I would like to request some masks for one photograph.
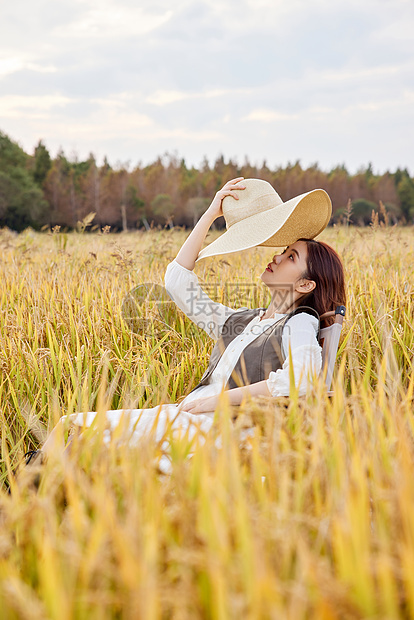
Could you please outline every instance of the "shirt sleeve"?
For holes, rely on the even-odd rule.
[[[322,366],[322,350],[317,340],[318,320],[312,315],[303,312],[294,316],[286,322],[282,335],[282,350],[286,360],[280,370],[270,372],[267,383],[271,396],[289,396],[290,384],[289,368],[291,362],[293,370],[296,388],[299,388],[299,395],[306,394],[308,384],[311,380],[313,374],[319,374]]]
[[[164,280],[165,288],[170,297],[175,303],[186,315],[191,320],[201,328],[205,330],[207,334],[215,340],[218,340],[222,327],[229,316],[238,310],[233,309],[218,302],[213,301],[201,287],[197,275],[174,260],[167,267]]]

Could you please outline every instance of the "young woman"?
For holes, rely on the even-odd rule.
[[[305,393],[312,373],[318,374],[321,368],[321,349],[318,343],[319,315],[345,304],[345,290],[342,263],[335,251],[326,244],[303,236],[314,237],[325,227],[331,214],[330,199],[323,190],[315,190],[284,203],[269,184],[261,180],[240,178],[228,182],[220,190],[183,245],[175,260],[168,265],[165,276],[165,287],[174,302],[188,317],[206,330],[217,342],[212,352],[209,365],[200,382],[179,404],[165,404],[149,409],[106,411],[107,436],[121,424],[128,429],[128,442],[135,442],[152,429],[158,441],[163,438],[167,425],[180,432],[188,430],[190,437],[199,429],[206,432],[211,428],[219,396],[224,389],[231,404],[238,405],[248,396],[289,396],[289,368],[292,363],[296,385],[300,394]],[[261,274],[261,279],[272,294],[270,307],[254,309],[232,309],[208,298],[200,286],[193,271],[196,261],[207,256],[238,251],[259,245],[278,246],[287,239],[291,241],[283,253],[274,255]],[[210,226],[221,215],[226,216],[227,232],[200,252]],[[62,425],[68,421],[64,415],[43,446],[42,453],[46,454],[63,440]],[[89,427],[95,418],[95,412],[70,415],[70,422],[76,427]],[[168,471],[167,460],[159,464]]]

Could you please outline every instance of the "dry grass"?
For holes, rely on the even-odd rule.
[[[270,619],[409,618],[414,616],[413,350],[413,230],[375,227],[366,230],[330,229],[322,236],[344,256],[350,297],[333,400],[326,399],[321,384],[305,399],[257,400],[243,407],[234,423],[224,402],[218,408],[217,428],[201,441],[191,443],[187,436],[171,439],[172,474],[164,477],[157,468],[162,445],[144,440],[136,449],[113,443],[104,448],[99,430],[74,443],[71,458],[65,464],[58,455],[48,462],[37,494],[24,484],[16,485],[11,474],[25,451],[37,445],[62,414],[95,409],[106,399],[107,408],[154,406],[160,402],[174,402],[194,386],[206,366],[212,342],[179,313],[169,332],[156,324],[144,334],[133,334],[122,320],[121,305],[129,290],[141,282],[162,283],[166,266],[174,257],[186,234],[179,230],[119,235],[1,234],[1,393],[0,602],[1,618],[79,618]],[[217,298],[226,292],[225,283],[255,283],[271,252],[263,248],[197,265],[196,271],[206,286],[220,281]],[[263,290],[250,290],[248,302],[263,304]],[[246,305],[239,288],[229,302]],[[254,425],[255,433],[243,439],[243,428]],[[5,491],[11,482],[12,496]]]

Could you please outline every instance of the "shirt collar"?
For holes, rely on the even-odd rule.
[[[267,309],[260,308],[259,314],[255,316],[252,322],[259,323],[259,322],[265,324],[279,320],[285,316],[287,315],[285,314],[279,313],[275,313],[272,317],[267,319],[263,319],[263,321],[260,321],[260,318],[265,314],[266,310]]]

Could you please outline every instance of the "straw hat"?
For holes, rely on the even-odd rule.
[[[268,246],[279,247],[286,246],[301,238],[314,238],[326,227],[330,219],[332,211],[331,201],[327,193],[321,189],[315,189],[284,202],[270,184],[266,181],[258,179],[244,179],[245,190],[233,190],[240,200],[236,200],[231,196],[226,196],[222,202],[222,208],[226,223],[226,232],[199,252],[196,262],[201,259],[220,254],[227,254],[259,246]]]

